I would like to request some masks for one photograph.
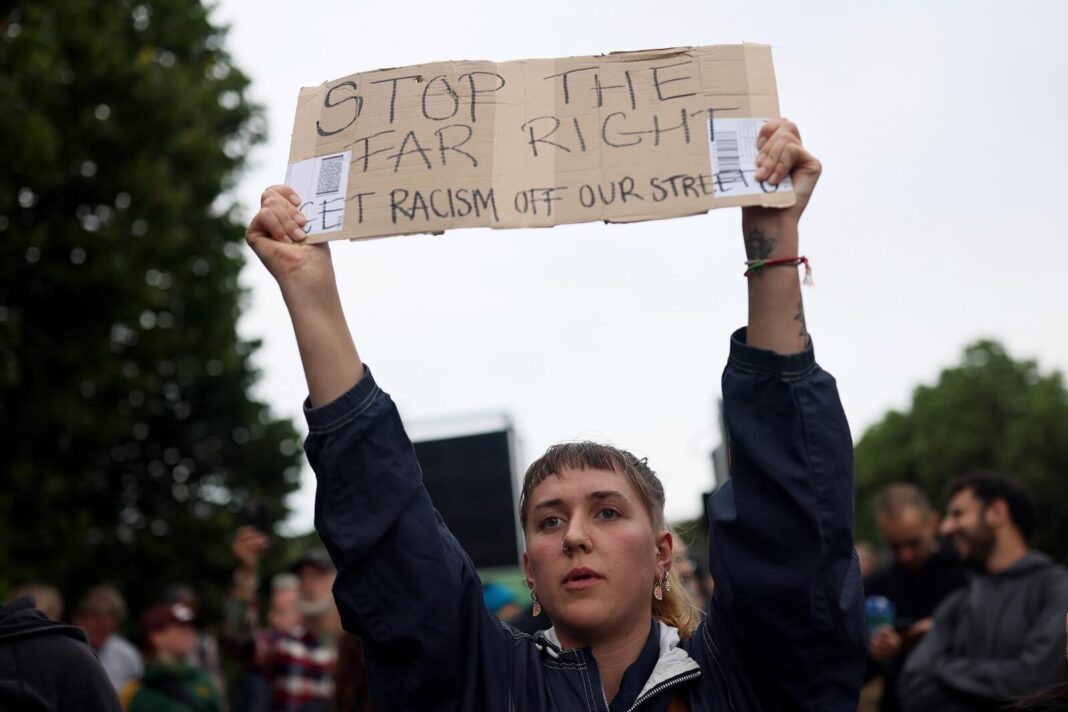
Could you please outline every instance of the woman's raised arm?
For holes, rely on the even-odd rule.
[[[329,249],[326,243],[308,244],[302,227],[306,221],[299,211],[300,199],[292,188],[282,185],[268,187],[261,197],[261,208],[245,231],[248,243],[278,283],[290,314],[306,378],[312,405],[316,407],[330,403],[346,392],[362,378],[364,369],[345,319],[338,292]]]
[[[747,341],[749,345],[783,354],[795,353],[806,350],[810,345],[796,265],[792,262],[764,267],[753,264],[762,261],[792,260],[799,257],[798,222],[810,198],[821,171],[820,162],[803,148],[797,126],[784,119],[775,119],[764,125],[758,137],[759,154],[757,179],[778,185],[787,175],[791,177],[797,199],[796,205],[785,209],[752,207],[743,209],[743,231],[747,258],[751,267],[748,281],[749,307]]]
[[[306,244],[296,193],[286,186],[273,186],[263,193],[261,208],[246,232],[247,241],[278,282],[291,317],[309,387],[310,405],[304,408],[310,431],[304,449],[316,476],[315,526],[338,570],[333,591],[345,628],[364,639],[371,692],[377,709],[507,709],[509,671],[516,639],[485,609],[477,570],[436,512],[424,486],[415,453],[392,399],[378,386],[358,355],[343,315],[328,246]]]
[[[710,568],[716,585],[706,624],[710,643],[702,651],[715,673],[740,697],[752,690],[755,709],[855,710],[865,663],[863,624],[863,590],[853,546],[853,496],[852,441],[834,379],[817,365],[805,325],[798,273],[798,222],[818,178],[821,165],[801,145],[796,127],[783,119],[766,123],[758,142],[763,159],[758,177],[775,183],[790,174],[798,202],[788,209],[744,208],[743,227],[749,266],[749,328],[734,335],[723,379],[724,414],[729,438],[730,479],[709,498]]]

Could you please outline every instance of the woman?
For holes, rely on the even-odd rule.
[[[651,470],[624,451],[588,444],[557,446],[532,465],[524,483],[521,511],[526,542],[524,569],[533,597],[553,626],[531,638],[502,625],[484,609],[478,576],[468,558],[434,511],[396,409],[360,360],[345,322],[326,245],[304,246],[298,197],[286,186],[269,187],[247,232],[248,242],[278,282],[290,313],[310,392],[305,408],[310,431],[305,449],[317,475],[316,527],[339,570],[334,591],[346,628],[363,636],[375,709],[522,710],[854,710],[864,665],[860,578],[852,546],[852,468],[850,436],[832,378],[816,366],[804,320],[797,269],[799,220],[818,178],[821,164],[803,148],[795,125],[775,119],[761,130],[758,178],[776,184],[791,175],[798,203],[789,209],[744,208],[743,229],[749,264],[749,326],[735,333],[723,382],[726,421],[731,434],[732,478],[710,501],[711,570],[717,586],[705,620],[695,628],[669,579],[674,541],[663,520],[663,491]]]

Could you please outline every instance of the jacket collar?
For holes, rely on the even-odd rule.
[[[700,674],[700,666],[679,646],[680,638],[677,629],[657,621],[659,633],[659,657],[653,671],[638,696],[639,700],[653,688],[666,682],[689,673]],[[563,648],[554,627],[534,634],[533,640],[536,646],[542,653],[554,659],[558,658],[567,651]]]

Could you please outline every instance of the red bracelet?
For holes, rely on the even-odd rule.
[[[805,269],[805,274],[802,282],[807,285],[813,285],[812,270],[807,256],[799,256],[769,260],[748,260],[745,262],[747,269],[742,275],[748,277],[753,273],[763,268],[784,265],[793,266],[804,265]]]

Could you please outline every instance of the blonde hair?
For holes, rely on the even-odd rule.
[[[529,466],[524,478],[520,500],[520,519],[525,532],[530,498],[535,488],[547,478],[568,469],[577,470],[596,469],[616,472],[624,476],[636,492],[652,522],[654,532],[671,531],[665,522],[664,512],[665,496],[662,484],[645,459],[639,459],[627,451],[610,446],[591,442],[555,444]],[[689,639],[700,621],[701,611],[681,582],[675,569],[671,568],[668,573],[669,586],[665,587],[663,599],[657,600],[650,595],[654,619],[678,629],[681,640]]]

